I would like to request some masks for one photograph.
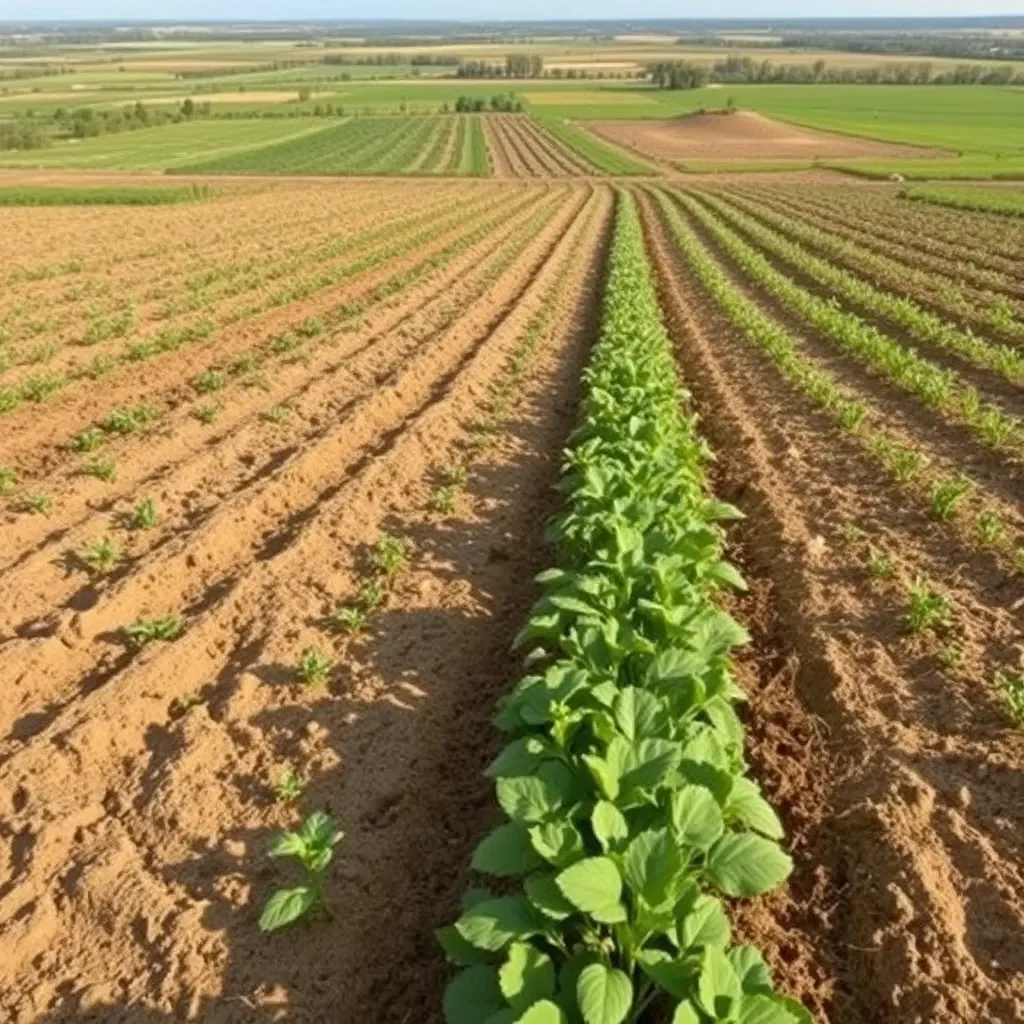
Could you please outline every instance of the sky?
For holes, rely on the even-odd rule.
[[[732,17],[769,20],[773,17],[975,16],[1008,14],[1024,15],[1024,0],[832,0],[824,5],[820,0],[717,0],[712,4],[692,4],[675,0],[525,0],[492,0],[483,6],[476,0],[370,0],[345,4],[334,0],[0,0],[0,20],[86,19],[91,18],[184,21],[202,19],[403,18],[424,20],[443,19],[536,19],[556,17],[562,19]]]

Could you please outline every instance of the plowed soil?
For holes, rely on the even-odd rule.
[[[776,121],[751,112],[742,111],[729,114],[697,114],[667,120],[587,122],[587,126],[611,141],[655,158],[668,161],[827,158],[873,157],[878,158],[921,158],[944,155],[941,151],[861,139],[804,128]]]
[[[225,395],[223,418],[200,433],[170,408],[160,432],[122,439],[119,481],[146,480],[115,497],[60,495],[47,528],[4,540],[5,577],[31,597],[23,609],[7,606],[0,644],[8,713],[0,750],[3,803],[0,903],[0,1015],[4,1020],[437,1021],[445,970],[431,931],[455,915],[471,850],[493,817],[493,796],[481,772],[496,738],[485,723],[518,667],[506,652],[531,600],[531,578],[547,561],[538,524],[552,513],[560,447],[572,423],[579,370],[589,341],[613,193],[607,188],[510,189],[502,216],[467,249],[309,350],[306,360],[281,364],[268,388]],[[263,901],[292,876],[265,856],[268,837],[313,808],[328,809],[347,833],[330,886],[335,915],[329,924],[266,937],[255,926]],[[535,312],[552,296],[558,308],[497,445],[476,458],[452,516],[429,511],[439,468],[468,457],[467,434]],[[323,628],[325,612],[355,596],[370,548],[385,530],[412,542],[411,563],[365,637],[345,642]],[[117,638],[126,617],[169,613],[183,617],[182,638],[132,653]],[[90,578],[72,555],[81,537],[114,536],[128,555],[110,576]],[[328,652],[337,664],[326,687],[310,689],[297,682],[293,665],[307,645]],[[296,807],[275,803],[270,785],[287,763],[310,780]],[[155,530],[133,535],[122,522],[142,493],[154,497],[163,515]],[[176,352],[159,372],[138,381],[138,397],[176,377]],[[282,406],[291,411],[278,423],[260,414]]]

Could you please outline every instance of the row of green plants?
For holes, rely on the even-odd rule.
[[[722,559],[722,522],[738,512],[708,497],[702,467],[709,454],[687,414],[661,318],[633,200],[624,192],[619,199],[599,340],[587,369],[581,421],[571,440],[561,486],[567,509],[550,527],[559,564],[539,578],[543,593],[519,638],[530,672],[504,701],[496,721],[509,743],[489,769],[506,820],[481,841],[473,856],[473,869],[496,880],[501,896],[474,887],[466,895],[462,917],[438,935],[450,959],[462,968],[446,990],[444,1008],[448,1024],[632,1023],[663,1006],[676,1024],[725,1020],[791,1024],[812,1020],[803,1006],[774,992],[764,959],[750,946],[733,946],[723,899],[757,896],[783,882],[793,865],[778,843],[782,832],[777,816],[745,773],[742,727],[734,707],[743,696],[729,668],[730,650],[747,639],[743,629],[714,602],[720,589],[744,586],[740,575]]]
[[[487,177],[492,173],[491,161],[481,115],[472,115],[467,118],[459,118],[460,130],[464,132],[462,149],[460,150],[459,161],[456,169],[458,174],[479,177]]]
[[[344,303],[320,319],[307,318],[293,328],[276,335],[251,351],[238,355],[226,369],[212,367],[196,376],[191,384],[198,396],[218,392],[235,378],[245,386],[270,387],[266,375],[266,360],[277,358],[290,361],[304,358],[303,342],[329,336],[328,332],[360,316],[372,305],[392,298],[450,261],[519,215],[537,201],[535,196],[527,196],[450,246],[407,271],[401,272],[372,289],[366,299]],[[565,193],[549,193],[525,221],[504,240],[480,266],[484,276],[473,286],[477,295],[521,255],[522,249],[550,217],[552,209],[564,197]],[[71,450],[81,453],[94,453],[110,436],[134,434],[156,415],[147,405],[148,415],[143,421],[130,409],[117,409],[99,423],[76,434],[67,445]],[[111,483],[117,479],[117,462],[110,456],[98,455],[84,465],[78,472]],[[20,501],[21,512],[49,515],[53,509],[52,495],[42,491],[29,493]],[[220,405],[206,403],[193,410],[193,415],[202,422],[211,424],[219,415]],[[269,422],[279,423],[288,417],[287,406],[276,405],[260,414]],[[5,486],[0,493],[11,494],[18,483],[14,472],[5,468]],[[445,314],[449,321],[457,318],[462,307],[454,303]]]
[[[959,246],[920,234],[913,234],[883,218],[880,222],[873,220],[870,232],[864,230],[864,223],[844,202],[837,211],[834,203],[823,202],[814,194],[791,197],[796,204],[816,216],[825,216],[858,238],[875,246],[885,243],[910,253],[915,263],[973,287],[998,293],[1013,285],[1012,278],[999,270],[967,258]]]
[[[815,255],[798,243],[791,241],[768,225],[779,227],[785,219],[744,200],[731,199],[728,203],[718,196],[701,192],[700,199],[733,227],[816,282],[867,311],[881,316],[904,329],[915,339],[942,347],[956,353],[975,365],[995,372],[1012,383],[1024,383],[1024,351],[1009,345],[991,343],[972,333],[959,328],[919,305],[910,298],[877,288],[859,276]]]
[[[810,213],[796,202],[791,195],[773,191],[748,194],[755,200],[787,217],[786,233],[800,241],[825,252],[853,271],[870,279],[880,286],[908,294],[942,314],[957,318],[982,330],[991,331],[1013,338],[1024,338],[1024,321],[1007,296],[990,293],[983,297],[970,294],[958,278],[923,269],[914,255],[906,255],[890,246],[886,252],[880,251],[871,235],[845,227],[839,230],[832,210]]]
[[[724,224],[710,211],[688,195],[682,195],[681,202],[735,261],[745,276],[765,290],[787,309],[811,324],[821,336],[828,339],[908,392],[917,396],[928,406],[966,425],[983,444],[997,449],[1018,450],[1023,436],[1019,419],[1006,413],[997,405],[984,401],[977,389],[963,381],[955,371],[937,366],[907,345],[900,344],[852,312],[845,311],[836,301],[820,298],[774,267],[769,259]]]
[[[921,449],[878,425],[875,412],[867,401],[847,395],[830,372],[816,365],[782,324],[765,314],[755,303],[741,294],[720,265],[699,240],[692,227],[683,219],[679,208],[660,190],[655,195],[668,230],[699,283],[741,335],[769,357],[783,377],[817,406],[832,416],[842,429],[861,442],[865,450],[897,483],[909,487],[925,502],[933,519],[962,528],[969,543],[988,549],[1012,571],[1024,572],[1024,540],[1009,525],[1006,518],[967,474],[940,474],[930,471],[928,457]]]
[[[153,336],[130,341],[120,354],[99,356],[86,366],[63,372],[33,374],[18,386],[0,388],[0,414],[15,410],[25,401],[39,403],[75,381],[97,378],[126,363],[144,362],[156,356],[177,351],[185,345],[209,340],[216,329],[249,320],[269,310],[288,305],[393,261],[430,243],[438,237],[478,220],[481,213],[500,207],[496,196],[488,194],[462,207],[442,221],[414,234],[385,237],[385,243],[354,261],[322,270],[314,277],[302,280],[264,296],[256,303],[230,311],[216,323],[206,317],[187,325],[165,328]],[[477,240],[518,211],[535,197],[527,197],[514,207],[505,207],[470,233],[455,240],[438,255],[429,257],[412,272],[404,272],[388,281],[409,280],[408,274],[427,270],[454,257],[470,239]],[[343,315],[350,314],[353,303],[349,302],[342,311]],[[371,290],[371,299],[385,285]]]
[[[622,150],[606,144],[594,135],[568,119],[551,117],[538,119],[543,128],[585,161],[595,173],[614,175],[629,175],[648,176],[657,173],[651,166],[634,158]]]

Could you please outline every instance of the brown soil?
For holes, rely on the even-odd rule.
[[[773,159],[874,157],[879,158],[924,158],[944,155],[942,151],[878,142],[804,128],[772,120],[756,113],[742,111],[731,114],[698,114],[666,120],[588,122],[586,126],[611,141],[655,158],[672,161],[699,160],[715,161]]]
[[[804,998],[826,1024],[1016,1021],[1024,1017],[1023,965],[1016,951],[1024,922],[1024,873],[1021,868],[1024,738],[1010,730],[990,681],[994,662],[1013,654],[1021,632],[1020,586],[1007,584],[978,554],[950,548],[948,534],[879,483],[877,471],[859,448],[790,390],[769,361],[740,338],[708,307],[674,250],[651,205],[644,217],[684,375],[718,455],[715,490],[742,507],[749,517],[735,533],[740,561],[753,584],[739,608],[756,636],[743,676],[752,696],[749,717],[752,762],[783,814],[797,867],[787,893],[737,908],[740,934],[766,947],[780,986]],[[954,599],[964,660],[960,668],[942,669],[933,645],[906,636],[900,624],[904,601],[894,584],[874,583],[864,567],[867,542],[847,539],[847,524],[856,522],[872,543],[896,556],[903,574],[926,573]]]
[[[295,424],[282,428],[300,447],[281,470],[269,465],[257,508],[216,530],[189,528],[167,541],[183,561],[151,554],[114,589],[140,614],[157,611],[178,590],[186,603],[186,635],[131,658],[103,654],[110,641],[92,631],[113,596],[103,593],[54,667],[73,687],[3,751],[5,885],[0,898],[0,1016],[11,1021],[156,1019],[435,1020],[445,971],[430,931],[455,913],[469,851],[487,826],[493,801],[480,774],[495,739],[485,722],[516,669],[505,653],[530,598],[531,576],[545,563],[537,524],[550,512],[558,449],[570,424],[579,363],[588,338],[598,253],[611,203],[610,191],[588,193],[562,191],[557,210],[542,217],[535,241],[518,245],[511,263],[479,297],[450,310],[441,295],[396,332],[376,327],[397,356],[406,332],[423,344],[397,361],[342,362],[321,388],[325,396],[351,376],[359,390],[331,444],[316,423],[338,411],[311,401],[295,405]],[[280,879],[263,851],[270,832],[296,816],[270,799],[267,786],[286,760],[312,776],[302,808],[328,807],[349,833],[332,886],[338,912],[333,922],[267,939],[254,928],[259,906]],[[436,468],[458,458],[460,439],[532,313],[571,259],[560,314],[505,440],[475,471],[455,517],[442,521],[426,513]],[[365,549],[385,529],[411,537],[416,558],[367,640],[345,649],[328,691],[304,691],[287,669],[307,644],[329,649],[336,643],[316,625],[324,610],[354,594]],[[387,943],[366,941],[387,920]],[[228,545],[203,555],[202,537]],[[167,494],[188,500],[171,477]]]

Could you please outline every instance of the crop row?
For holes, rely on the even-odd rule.
[[[569,120],[562,118],[547,118],[540,121],[544,129],[585,161],[595,173],[614,175],[651,175],[656,173],[649,165],[638,160],[621,150],[614,148]]]
[[[990,549],[1014,571],[1024,571],[1024,548],[1021,537],[1007,525],[1013,514],[986,497],[982,500],[978,484],[965,473],[943,474],[930,470],[927,453],[881,425],[869,401],[849,395],[829,371],[817,365],[803,353],[801,345],[782,324],[762,311],[756,303],[742,294],[665,193],[656,193],[660,211],[672,237],[698,282],[741,336],[765,354],[786,381],[834,418],[839,427],[861,443],[866,454],[897,483],[907,486],[926,503],[933,518],[954,527],[963,523],[965,511],[973,510],[974,531],[968,542]]]
[[[787,309],[811,324],[820,335],[931,407],[966,425],[982,443],[994,448],[1017,449],[1023,437],[1019,419],[1006,413],[998,406],[984,401],[976,388],[963,381],[955,371],[937,366],[910,347],[894,340],[853,313],[845,311],[834,301],[818,297],[775,268],[768,259],[688,195],[681,200],[694,216],[739,265],[746,277],[764,289]]]
[[[1024,323],[1008,296],[973,292],[965,288],[958,278],[922,268],[915,257],[890,248],[886,251],[897,253],[898,258],[880,251],[867,234],[844,227],[840,229],[832,212],[809,212],[795,203],[791,196],[782,197],[774,192],[748,195],[764,206],[787,218],[788,235],[826,252],[854,271],[884,286],[914,296],[932,307],[978,327],[1016,338],[1024,338]]]
[[[496,722],[510,741],[489,769],[506,819],[479,844],[472,859],[475,871],[500,879],[503,893],[518,879],[519,895],[495,896],[475,888],[467,894],[461,918],[438,935],[450,958],[464,968],[445,991],[448,1024],[551,1024],[582,1020],[589,1024],[634,1024],[655,1000],[674,1003],[674,1024],[729,1020],[792,1024],[811,1020],[802,1006],[774,992],[766,964],[753,947],[733,945],[722,897],[751,897],[772,889],[787,877],[793,864],[778,844],[783,831],[773,810],[745,773],[742,727],[734,706],[743,696],[730,671],[730,651],[748,638],[740,626],[714,602],[719,589],[744,586],[736,570],[722,559],[720,522],[738,512],[707,497],[703,472],[707,449],[685,414],[631,196],[620,198],[598,343],[586,372],[582,419],[570,442],[561,488],[568,507],[551,527],[559,565],[538,578],[544,592],[518,640],[529,652],[530,671],[504,702]]]

